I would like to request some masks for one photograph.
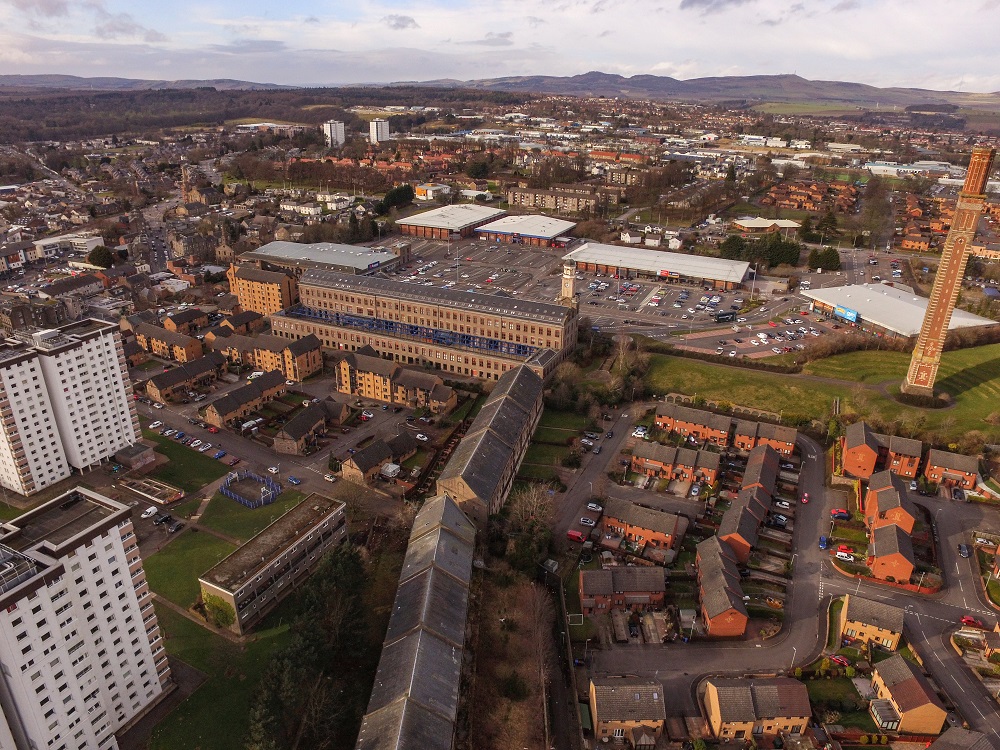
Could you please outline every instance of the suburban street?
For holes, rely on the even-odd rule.
[[[877,585],[853,581],[833,569],[827,553],[820,550],[815,540],[828,529],[830,509],[843,502],[843,492],[825,488],[824,453],[818,442],[800,434],[797,443],[802,459],[798,494],[808,492],[812,502],[796,506],[794,534],[793,576],[785,603],[784,626],[778,636],[765,642],[750,633],[746,642],[730,641],[632,645],[604,651],[592,648],[592,672],[595,676],[626,675],[653,677],[661,682],[667,695],[675,696],[667,711],[675,715],[698,715],[695,687],[707,676],[781,672],[812,663],[822,652],[827,634],[827,610],[832,598],[852,592],[897,606],[906,610],[906,639],[917,647],[933,679],[948,693],[972,728],[1000,737],[1000,714],[980,681],[964,665],[948,642],[949,633],[958,627],[961,616],[971,613],[991,629],[997,616],[984,602],[973,572],[972,561],[958,556],[957,547],[974,529],[999,527],[984,506],[935,498],[920,498],[936,519],[941,569],[945,572],[945,589],[931,598]],[[593,456],[577,473],[557,511],[556,534],[560,539],[579,517],[591,495],[589,483],[593,482],[596,495],[607,479],[604,471],[618,467]],[[633,420],[653,404],[634,405],[624,414],[615,415],[615,437],[600,442],[609,457],[617,458],[621,445],[631,432]],[[702,505],[685,498],[657,498],[654,506],[693,516],[701,511]]]

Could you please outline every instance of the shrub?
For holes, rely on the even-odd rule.
[[[520,702],[525,700],[529,697],[530,693],[529,687],[527,681],[514,671],[501,679],[499,683],[499,691],[502,696],[514,702]]]

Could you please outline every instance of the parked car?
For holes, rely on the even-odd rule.
[[[601,513],[603,512],[603,507],[599,504],[591,502],[587,504],[587,509],[594,512]]]
[[[847,545],[842,544],[838,546],[838,551],[848,553],[854,553],[854,549]]]
[[[230,461],[229,460],[228,465],[233,466],[238,465],[241,461],[242,460],[238,457],[232,457]]]
[[[838,551],[836,554],[836,558],[843,561],[854,562],[854,556],[848,553]]]
[[[801,502],[805,504],[809,502],[809,492],[804,492],[801,498]]]
[[[965,491],[959,488],[954,488],[952,491],[952,498],[954,501],[963,502],[966,500]]]
[[[580,444],[588,448],[593,447],[594,443],[590,440],[586,438],[581,438],[580,440]]]
[[[370,411],[366,410],[364,410],[361,416],[366,419],[371,419],[374,417],[374,413]]]
[[[153,408],[158,409],[162,409],[164,408],[164,404],[157,402],[153,403]]]
[[[915,480],[911,480],[909,483],[909,490],[912,491],[917,491],[918,487],[918,482]]]
[[[787,524],[789,519],[785,516],[781,514],[776,514],[771,517],[779,523],[783,524]]]
[[[336,481],[336,477],[332,474],[326,473],[328,474],[324,474],[324,480],[332,483]]]
[[[845,515],[849,516],[847,509],[840,508],[836,508],[831,511],[831,516],[835,517],[838,515]]]
[[[297,486],[302,484],[301,480],[291,475],[287,476],[287,480],[291,485]]]
[[[162,421],[157,420],[157,421],[152,422],[148,427],[148,429],[154,430],[159,428],[163,425]]]
[[[219,433],[219,429],[216,427],[212,426],[208,428],[208,432],[212,434],[216,434]]]
[[[783,509],[790,509],[791,506],[789,502],[779,500],[774,503],[776,507]]]
[[[958,545],[958,552],[962,558],[971,558],[971,549],[968,545],[963,543]]]
[[[140,517],[144,519],[152,518],[157,512],[157,508],[150,506],[142,513]]]
[[[701,490],[701,485],[696,484],[691,487],[690,494],[693,497],[699,497]]]
[[[841,655],[834,655],[830,657],[830,661],[842,666],[846,667],[850,665],[849,660],[845,657]]]
[[[827,536],[820,536],[819,541],[819,548],[822,550],[827,550],[829,543]]]
[[[162,524],[171,522],[173,521],[172,517],[168,514],[162,514],[155,517],[152,523],[157,526]]]
[[[178,531],[184,527],[184,523],[180,521],[176,521],[168,527],[168,533],[174,533]]]
[[[587,517],[581,517],[580,522],[582,525],[590,527],[595,527],[596,523],[594,520]]]
[[[223,450],[218,450],[212,457],[213,459],[218,460],[227,455],[227,452]]]
[[[850,516],[845,510],[840,512],[832,512],[831,515],[834,520],[841,520],[845,521],[850,520]]]
[[[614,437],[614,432],[612,431],[608,431],[606,434],[606,438],[608,438],[609,439]]]
[[[983,622],[971,616],[962,616],[960,622],[964,625],[979,628],[983,628]]]
[[[273,467],[268,467],[267,471],[271,474],[275,475],[279,473],[279,467],[277,466],[271,466]]]

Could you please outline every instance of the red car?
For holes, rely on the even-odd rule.
[[[213,426],[208,428],[208,432],[212,434],[216,434],[219,433],[219,429]]]
[[[849,662],[847,658],[841,655],[835,655],[830,657],[830,661],[845,667],[849,666]]]
[[[852,548],[847,545],[843,545],[843,544],[838,546],[838,551],[848,553],[852,553],[854,552],[853,548]]]
[[[831,511],[831,515],[849,515],[847,509],[840,508],[836,508]]]
[[[979,628],[983,628],[983,622],[971,616],[963,616],[961,619],[961,623],[964,625]]]
[[[807,492],[802,494],[801,501],[804,504],[809,502],[809,493]]]
[[[769,321],[768,324],[771,327],[777,327],[777,323],[776,323],[773,321]]]

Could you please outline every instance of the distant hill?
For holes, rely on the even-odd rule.
[[[190,89],[210,87],[220,90],[263,90],[297,88],[275,84],[249,82],[231,79],[187,80],[151,80],[110,77],[81,77],[70,75],[50,74],[38,75],[0,75],[0,88],[63,89],[97,91],[130,91],[176,89]]]
[[[978,108],[1000,108],[1000,92],[984,93],[969,93],[909,88],[880,88],[864,84],[838,81],[811,81],[796,75],[768,75],[711,77],[681,80],[670,77],[650,75],[623,76],[594,71],[574,76],[521,76],[461,81],[452,79],[444,79],[404,84],[426,86],[477,89],[511,92],[559,94],[573,96],[596,96],[703,102],[722,102],[745,101],[749,103],[776,102],[784,103],[799,102],[825,103],[866,108],[942,104]]]

